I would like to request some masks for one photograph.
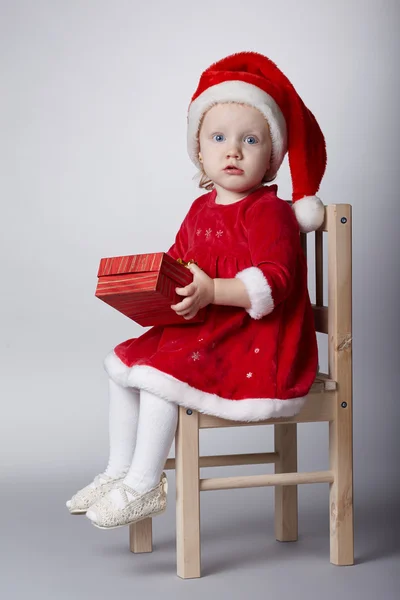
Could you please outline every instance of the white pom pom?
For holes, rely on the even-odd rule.
[[[306,196],[301,199],[294,202],[292,206],[301,231],[305,233],[317,230],[322,224],[324,220],[325,210],[324,204],[322,202],[317,196]]]

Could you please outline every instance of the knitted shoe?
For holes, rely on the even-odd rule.
[[[161,479],[159,484],[147,492],[141,494],[122,482],[116,485],[115,489],[119,491],[124,501],[124,508],[116,508],[110,499],[107,494],[90,507],[86,515],[96,527],[103,529],[111,529],[135,523],[149,517],[153,517],[165,512],[167,504],[167,492],[168,486],[166,474],[162,473]]]
[[[104,473],[98,475],[94,478],[93,482],[78,491],[66,504],[71,514],[85,514],[90,506],[96,502],[112,489],[120,482],[124,479],[125,475],[118,478],[114,478]]]

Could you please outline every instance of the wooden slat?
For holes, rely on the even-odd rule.
[[[319,308],[323,306],[323,232],[319,230],[315,232],[315,272],[316,294],[316,304]]]
[[[194,410],[189,416],[185,408],[180,406],[179,411],[178,425],[175,439],[176,469],[176,531],[177,553],[177,575],[182,578],[197,578],[201,576],[200,553],[200,506],[199,483],[199,442],[198,413]]]
[[[315,472],[270,474],[250,476],[215,478],[200,479],[200,491],[206,491],[244,488],[263,487],[279,485],[292,485],[322,483],[330,483],[335,479],[332,471]]]
[[[199,457],[199,467],[202,468],[226,466],[248,465],[261,464],[273,464],[278,460],[278,456],[274,451],[269,453],[259,453],[237,454],[225,455],[205,456]],[[175,469],[175,458],[170,458],[166,461],[164,469],[169,470]]]
[[[129,526],[130,547],[130,551],[134,553],[143,553],[152,552],[152,518],[148,518],[143,520]]]
[[[354,565],[353,487],[352,382],[352,299],[351,216],[351,205],[336,205],[328,207],[328,269],[329,295],[328,299],[329,311],[329,337],[328,353],[330,376],[338,382],[338,389],[335,393],[334,418],[329,425],[329,445],[330,467],[334,475],[334,481],[330,487],[330,560],[334,565]]]
[[[297,485],[275,485],[275,536],[278,541],[296,541],[298,537],[298,490]],[[275,452],[278,454],[279,458],[275,465],[275,474],[297,472],[297,423],[291,424],[274,425],[274,438]]]

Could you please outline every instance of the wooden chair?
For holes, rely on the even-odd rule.
[[[254,423],[229,421],[180,407],[176,443],[176,459],[168,459],[165,468],[176,470],[176,503],[177,575],[182,578],[201,577],[200,556],[200,491],[210,490],[275,486],[275,533],[277,541],[296,541],[298,536],[298,508],[297,485],[308,483],[330,483],[330,562],[335,565],[352,565],[354,561],[353,505],[352,377],[352,309],[351,206],[346,204],[326,206],[324,224],[315,234],[316,301],[314,307],[316,330],[327,335],[329,372],[325,374],[319,373],[311,389],[306,403],[299,415],[290,418],[272,419]],[[199,457],[199,430],[205,428],[251,426],[273,424],[275,447],[271,453],[210,456]],[[297,473],[297,423],[329,421],[329,471]],[[263,475],[200,479],[199,470],[203,467],[257,464],[275,464],[275,473]],[[148,519],[130,526],[130,548],[132,552],[148,552],[152,550],[152,521]],[[328,306],[323,305],[323,231],[328,235]],[[301,234],[303,249],[307,253],[307,234]]]

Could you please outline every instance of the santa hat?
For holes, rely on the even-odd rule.
[[[200,169],[199,154],[199,128],[201,120],[206,111],[216,103],[233,102],[243,103],[257,108],[268,120],[272,142],[271,164],[268,173],[272,178],[277,172],[287,151],[292,181],[292,193],[293,209],[302,232],[308,232],[318,229],[322,224],[324,217],[324,205],[316,195],[326,167],[326,150],[324,137],[314,116],[305,105],[288,79],[270,59],[263,55],[255,52],[240,52],[228,56],[213,64],[202,73],[197,89],[192,98],[188,111],[188,122],[187,139],[189,156],[195,165]]]

